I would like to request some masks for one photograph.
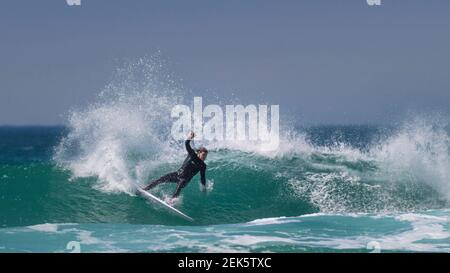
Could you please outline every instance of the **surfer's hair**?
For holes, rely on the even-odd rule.
[[[197,149],[197,153],[204,153],[202,152],[207,153],[208,153],[208,150],[204,147],[199,147],[201,148]]]

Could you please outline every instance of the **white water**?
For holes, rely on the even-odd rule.
[[[68,117],[69,134],[56,149],[54,158],[61,166],[70,170],[74,178],[87,177],[97,177],[96,187],[100,191],[134,193],[132,181],[144,184],[154,171],[169,166],[175,166],[183,159],[185,152],[182,143],[172,141],[169,134],[172,123],[170,113],[173,106],[183,101],[183,93],[161,70],[160,64],[141,60],[118,71],[116,77],[100,94],[97,101],[85,109],[73,110]],[[400,183],[420,183],[428,185],[440,193],[446,200],[450,200],[450,143],[445,121],[427,118],[417,118],[405,122],[393,135],[384,137],[380,143],[374,143],[366,152],[342,143],[336,143],[332,147],[316,146],[308,141],[306,135],[282,125],[280,145],[277,151],[271,152],[264,151],[258,143],[241,141],[213,143],[195,143],[207,145],[210,150],[228,149],[253,154],[258,157],[272,159],[279,164],[296,157],[304,158],[316,171],[304,173],[301,177],[291,173],[274,173],[274,176],[283,177],[298,197],[305,197],[323,212],[338,212],[351,210],[352,196],[340,193],[336,181],[376,191],[379,188],[394,187]],[[374,171],[362,173],[348,168],[345,164],[364,162],[377,166]],[[384,211],[396,210],[395,196],[379,194],[377,198],[384,199]],[[331,156],[335,158],[336,163],[324,162],[320,163],[311,161],[312,156]],[[257,164],[257,162],[242,162],[242,164]],[[212,190],[213,184],[209,183],[208,191]],[[230,160],[240,161],[239,157]],[[368,210],[372,209],[368,203]]]

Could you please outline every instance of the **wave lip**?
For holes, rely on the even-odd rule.
[[[287,125],[281,126],[280,144],[277,150],[268,152],[258,142],[246,141],[194,141],[196,145],[206,145],[211,152],[207,159],[208,169],[207,178],[215,183],[206,196],[200,195],[191,186],[183,190],[184,200],[177,205],[194,218],[207,219],[200,224],[212,224],[240,222],[283,215],[291,216],[316,212],[333,213],[378,213],[411,212],[448,207],[450,200],[450,146],[448,122],[439,119],[416,117],[389,131],[367,126],[319,127],[315,130],[295,129]],[[178,168],[186,153],[182,144],[173,140],[170,135],[172,121],[170,113],[173,106],[183,101],[187,96],[186,92],[164,83],[164,77],[157,77],[159,65],[143,60],[119,70],[118,76],[100,95],[97,101],[86,108],[72,111],[68,120],[68,133],[54,151],[54,161],[62,168],[70,171],[72,181],[92,181],[93,187],[103,193],[109,193],[134,195],[134,183],[144,185],[149,181]],[[174,190],[164,185],[154,191],[160,196],[167,196]]]

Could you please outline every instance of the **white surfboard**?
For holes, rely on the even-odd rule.
[[[136,186],[137,192],[143,197],[148,200],[154,203],[156,203],[167,209],[175,214],[176,214],[184,218],[185,219],[193,222],[195,220],[182,212],[175,208],[171,206],[162,200],[146,191],[141,188],[137,185]]]

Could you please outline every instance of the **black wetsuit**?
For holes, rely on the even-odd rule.
[[[190,140],[186,140],[185,144],[188,154],[182,165],[178,171],[167,174],[163,176],[158,179],[151,182],[144,190],[148,190],[154,187],[159,184],[164,183],[170,182],[177,183],[177,187],[173,195],[174,198],[178,196],[182,188],[184,188],[197,173],[200,172],[202,185],[205,186],[206,184],[205,173],[206,169],[206,165],[197,155],[190,145]]]

